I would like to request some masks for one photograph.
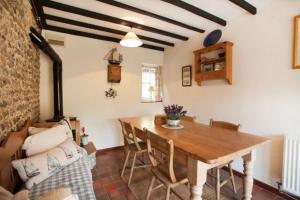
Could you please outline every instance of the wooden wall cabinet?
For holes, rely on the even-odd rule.
[[[121,79],[121,66],[116,64],[109,64],[108,67],[108,82],[116,83],[120,83]]]
[[[219,43],[215,45],[205,48],[194,51],[195,63],[195,80],[198,84],[200,87],[202,81],[222,79],[226,80],[231,86],[232,82],[232,49],[233,43],[228,41],[220,43]],[[221,53],[225,53],[224,57],[220,57],[219,54]],[[220,66],[224,66],[222,67],[220,69]]]
[[[80,146],[81,140],[81,132],[80,121],[78,120],[73,120],[75,121],[70,121],[71,129],[72,127],[74,142],[75,140],[76,144]]]

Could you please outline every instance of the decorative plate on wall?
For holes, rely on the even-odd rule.
[[[213,45],[217,43],[220,39],[222,35],[222,31],[218,29],[216,30],[215,30],[209,33],[206,37],[203,43],[204,47],[212,46]]]

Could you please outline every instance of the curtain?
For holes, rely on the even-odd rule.
[[[161,66],[158,66],[155,71],[155,92],[154,90],[155,101],[162,101],[162,71]]]
[[[162,70],[160,66],[148,65],[150,66],[144,65],[142,67],[142,102],[153,102],[162,101]]]

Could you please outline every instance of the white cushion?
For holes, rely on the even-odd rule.
[[[43,131],[38,134],[37,134],[27,137],[22,147],[23,150],[25,150],[27,156],[30,156],[44,152],[45,152],[57,146],[67,140],[68,138],[65,127],[63,125],[59,125],[59,126],[54,127]]]
[[[69,138],[73,138],[72,129],[71,130],[70,120],[69,122],[68,118],[64,118],[66,119],[63,119],[57,123],[60,125],[63,125],[65,128],[67,134]]]
[[[33,127],[29,127],[28,130],[29,136],[42,132],[50,128],[41,128]]]
[[[44,153],[38,154],[24,159],[16,160],[12,161],[12,166],[17,170],[19,175],[24,182],[27,189],[29,189],[35,184],[37,184],[54,174],[58,172],[68,165],[79,159],[81,157],[81,153],[78,151],[78,147],[73,141],[68,139],[67,141],[56,147]]]
[[[65,127],[67,135],[69,138],[73,138],[72,130],[69,119],[67,118],[65,118],[61,120],[53,125],[52,127],[57,127],[55,126],[63,125]],[[50,128],[34,127],[29,127],[28,130],[30,136],[41,132],[48,129]]]

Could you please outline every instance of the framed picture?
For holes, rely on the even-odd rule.
[[[223,62],[217,62],[216,64],[215,62],[214,69],[215,71],[219,71],[224,69],[225,67],[225,63]]]
[[[201,70],[202,72],[206,72],[213,71],[214,70],[214,66],[213,63],[209,63],[211,64],[204,64],[200,67],[203,68]]]
[[[193,85],[192,84],[192,66],[190,65],[188,66],[183,66],[182,69],[182,86],[184,87]]]

